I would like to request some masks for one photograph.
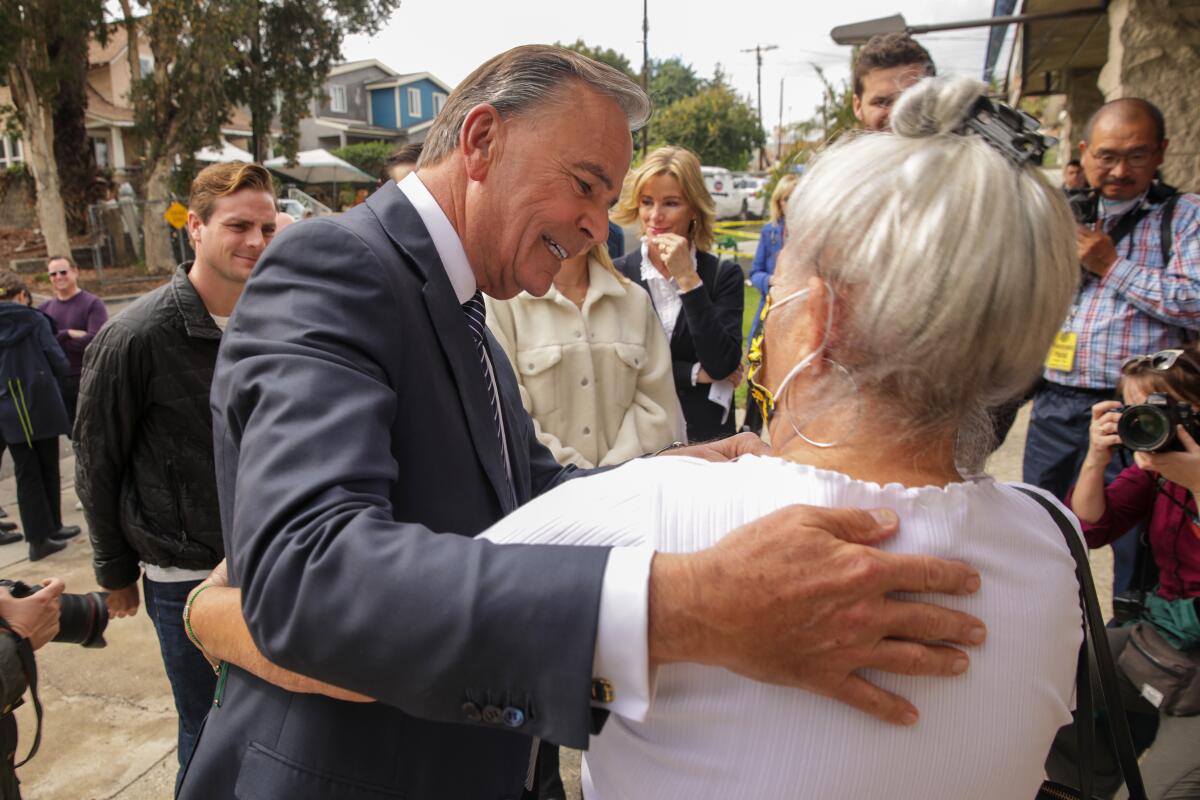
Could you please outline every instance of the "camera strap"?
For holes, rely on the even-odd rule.
[[[1147,796],[1142,779],[1127,717],[1122,702],[1114,661],[1096,594],[1086,550],[1077,531],[1057,505],[1033,489],[1016,487],[1044,507],[1060,528],[1075,562],[1083,620],[1084,636],[1077,670],[1076,687],[1077,703],[1075,726],[1079,747],[1078,753],[1080,790],[1083,797],[1092,797],[1095,724],[1089,657],[1099,676],[1100,689],[1099,696],[1106,712],[1119,764],[1131,800],[1146,800]]]
[[[38,692],[38,673],[32,646],[28,639],[21,636],[4,619],[0,617],[0,628],[10,631],[15,639],[17,652],[31,697],[35,712],[36,720],[36,727],[34,741],[30,751],[24,759],[14,766],[21,767],[33,758],[40,746],[42,731],[43,709]]]

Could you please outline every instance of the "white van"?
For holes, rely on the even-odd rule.
[[[702,166],[701,169],[705,185],[711,196],[716,206],[716,215],[718,219],[726,219],[736,217],[742,213],[743,195],[734,188],[734,177],[730,170],[719,167]]]

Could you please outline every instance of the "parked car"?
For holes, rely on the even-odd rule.
[[[716,215],[718,219],[727,219],[737,217],[742,213],[744,199],[734,186],[734,178],[732,172],[726,168],[702,166],[701,169],[705,184],[716,206]]]
[[[741,198],[741,204],[738,215],[740,219],[761,218],[766,217],[768,200],[765,196],[764,188],[767,182],[765,178],[744,174],[734,175],[734,188]]]

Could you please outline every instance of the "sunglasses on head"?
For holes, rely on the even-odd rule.
[[[1151,354],[1133,356],[1124,360],[1121,367],[1122,371],[1134,366],[1147,366],[1151,369],[1158,371],[1167,371],[1174,367],[1181,357],[1185,363],[1195,371],[1200,371],[1191,357],[1182,349],[1168,349]]]

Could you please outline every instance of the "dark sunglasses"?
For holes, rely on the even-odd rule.
[[[58,271],[51,271],[47,274],[51,277],[57,277],[67,275],[69,271],[67,270],[62,270]]]

